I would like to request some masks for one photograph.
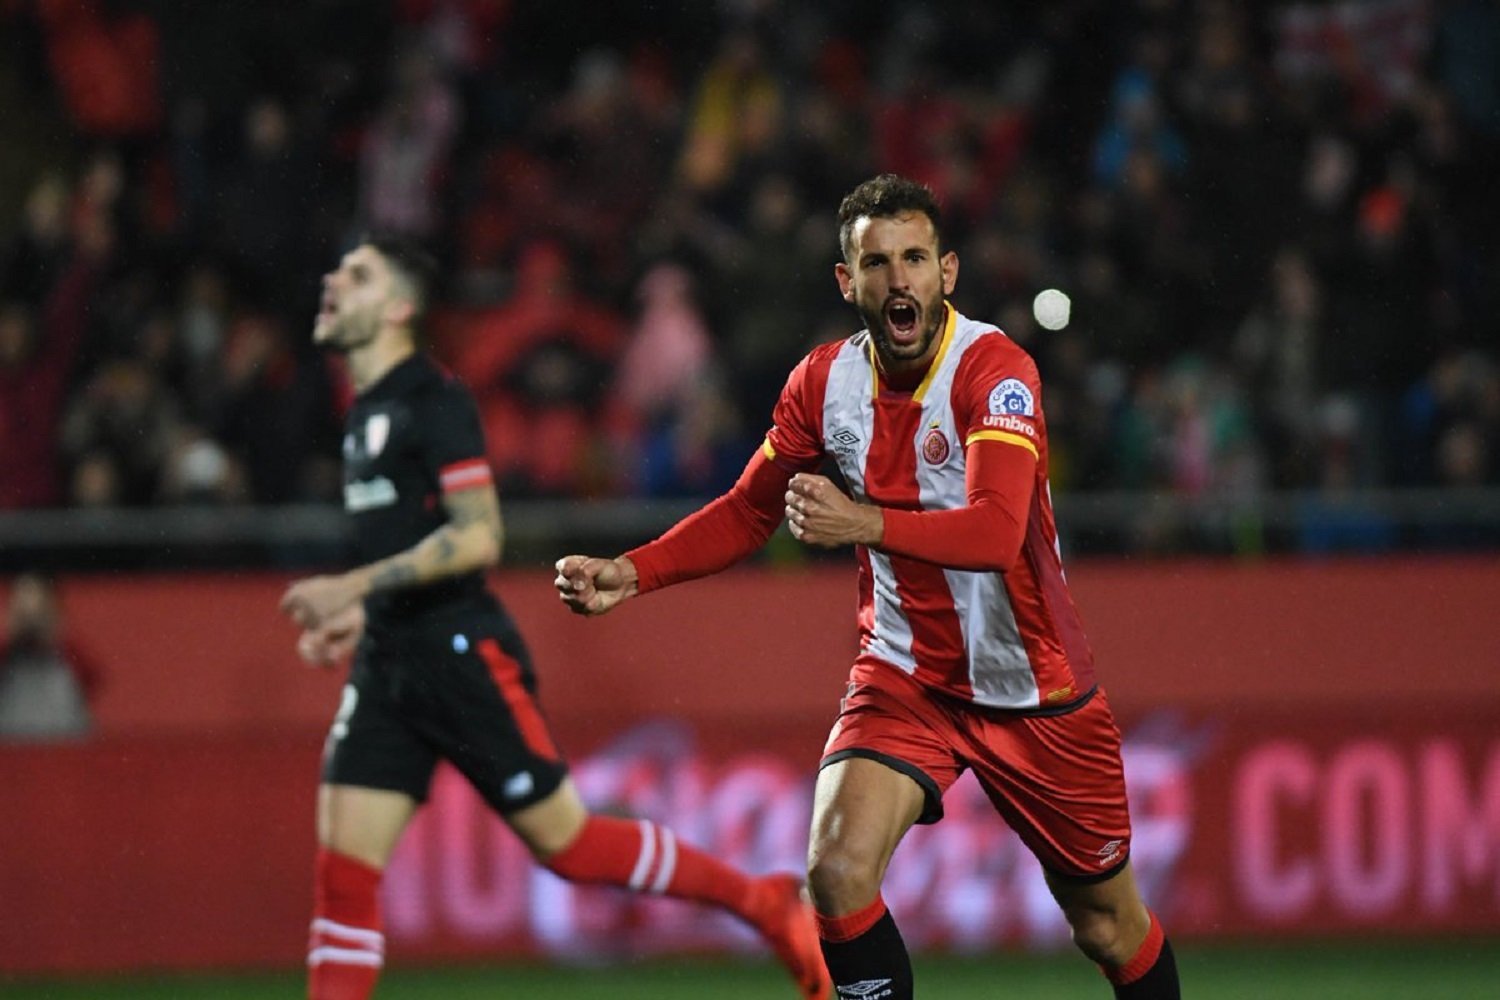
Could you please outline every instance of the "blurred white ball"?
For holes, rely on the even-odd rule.
[[[1033,313],[1038,325],[1047,330],[1060,330],[1067,326],[1070,318],[1071,301],[1065,293],[1056,289],[1047,289],[1037,294],[1033,302]]]

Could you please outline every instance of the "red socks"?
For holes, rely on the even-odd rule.
[[[815,914],[820,939],[834,943],[845,943],[865,933],[886,914],[887,908],[882,896],[878,894],[865,908],[840,917],[827,916],[821,913]]]
[[[716,904],[747,918],[752,882],[747,876],[691,846],[678,841],[673,831],[645,819],[633,820],[591,815],[574,841],[543,864],[554,873],[572,882],[606,884],[683,899]]]
[[[308,959],[308,1000],[367,1000],[373,991],[383,963],[384,943],[377,895],[383,872],[353,858],[322,847],[317,854],[315,870],[315,909],[310,933]]]
[[[1173,951],[1156,916],[1153,911],[1148,933],[1133,957],[1119,967],[1100,967],[1114,988],[1116,1000],[1180,1000],[1181,995],[1178,974]]]
[[[1115,985],[1127,985],[1139,979],[1147,973],[1158,959],[1164,939],[1164,932],[1154,912],[1152,912],[1150,925],[1147,935],[1134,956],[1123,965],[1116,968],[1101,967],[1106,977]]]

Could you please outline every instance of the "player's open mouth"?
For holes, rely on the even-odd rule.
[[[908,340],[916,330],[919,314],[916,304],[908,300],[897,299],[888,302],[885,308],[885,318],[890,329],[899,339]]]

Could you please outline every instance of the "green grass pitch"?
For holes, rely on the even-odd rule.
[[[1413,996],[1447,1000],[1489,1000],[1500,995],[1500,940],[1471,939],[1435,942],[1393,940],[1340,944],[1186,945],[1178,951],[1185,995],[1192,1000],[1407,1000]],[[377,993],[378,1000],[649,1000],[794,1000],[794,992],[778,968],[758,961],[678,959],[582,968],[521,964],[389,969]],[[918,996],[935,1000],[1020,1000],[1103,1000],[1111,995],[1098,973],[1072,952],[1044,955],[1001,955],[981,957],[923,956],[916,961]],[[8,980],[0,973],[0,995],[11,1000],[283,1000],[301,996],[301,976],[291,972],[230,977],[140,977],[62,981]]]

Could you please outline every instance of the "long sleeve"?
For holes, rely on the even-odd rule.
[[[657,539],[626,553],[638,572],[638,589],[642,594],[668,585],[717,573],[757,551],[770,537],[784,517],[786,488],[792,473],[773,463],[758,449],[732,489],[681,521]]]

